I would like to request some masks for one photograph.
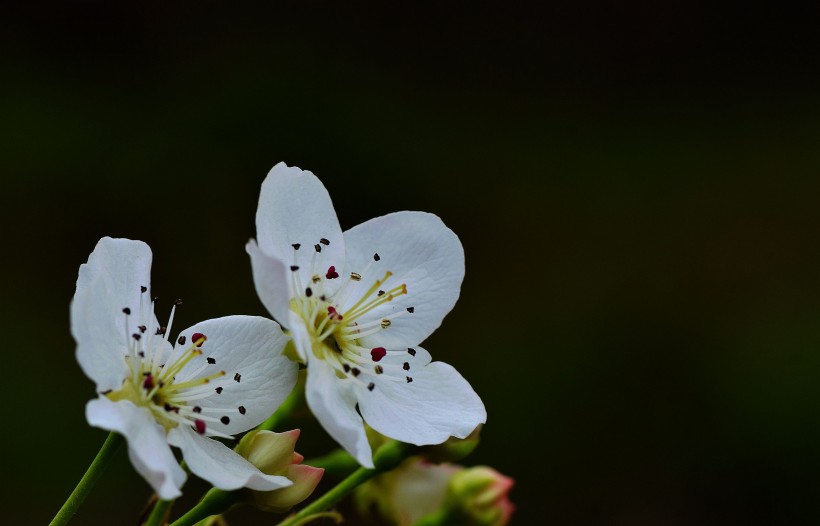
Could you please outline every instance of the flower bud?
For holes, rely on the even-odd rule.
[[[462,517],[466,524],[478,526],[502,526],[508,523],[515,507],[508,498],[508,494],[514,483],[513,479],[509,478],[486,466],[478,466],[456,472],[449,481],[445,506],[453,509],[456,514]]]
[[[419,457],[414,457],[407,460],[394,470],[379,476],[359,487],[354,495],[354,502],[360,514],[366,517],[377,516],[391,524],[402,526],[440,526],[456,524],[463,526],[502,526],[508,523],[514,508],[507,495],[513,484],[512,480],[487,467],[466,468],[451,464],[433,464]]]
[[[267,474],[285,476],[293,482],[291,486],[267,492],[247,490],[250,496],[250,501],[258,507],[267,511],[282,513],[306,499],[315,489],[324,473],[324,469],[302,465],[303,456],[295,452],[295,445],[300,433],[299,429],[281,433],[259,430],[247,433],[236,448],[236,452],[253,464],[261,471]]]

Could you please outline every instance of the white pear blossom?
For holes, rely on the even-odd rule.
[[[372,467],[372,455],[362,420],[383,435],[415,445],[439,444],[451,436],[465,437],[487,419],[483,403],[464,378],[451,365],[432,361],[428,352],[419,345],[438,327],[457,300],[464,274],[464,253],[458,237],[434,214],[404,211],[372,219],[343,233],[326,189],[312,173],[280,163],[271,170],[262,186],[256,218],[257,240],[248,242],[256,288],[261,300],[276,320],[290,331],[300,358],[308,367],[306,398],[311,409],[324,428],[365,467]]]
[[[288,479],[263,473],[225,445],[208,437],[229,437],[255,426],[271,414],[289,393],[296,382],[297,365],[281,354],[287,340],[276,323],[262,317],[230,316],[201,322],[181,332],[173,344],[168,341],[177,301],[165,327],[158,324],[150,291],[151,250],[141,241],[102,238],[80,270],[75,295],[71,305],[71,331],[77,343],[76,357],[85,374],[95,382],[99,396],[85,406],[89,424],[124,435],[132,464],[164,500],[178,497],[186,476],[169,446],[179,447],[190,470],[220,489],[231,490],[243,487],[264,491],[290,486]]]

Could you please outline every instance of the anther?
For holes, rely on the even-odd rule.
[[[131,314],[131,309],[127,307],[125,308],[123,308],[122,311],[124,314],[129,315]]]
[[[201,413],[202,409],[202,408],[198,406],[194,406],[196,407],[193,407],[193,412],[196,413]]]
[[[350,372],[350,368],[349,364],[345,363],[343,365],[344,372],[346,373]]]
[[[180,336],[177,341],[179,345],[184,345],[186,341],[186,337],[184,336]]]
[[[236,373],[233,379],[238,383],[241,381],[241,375],[240,373]]]
[[[336,270],[335,268],[336,267],[331,265],[328,270],[325,277],[328,279],[334,279],[339,277],[339,275]]]
[[[369,391],[373,391],[374,387],[375,389],[375,384],[372,382],[370,382],[367,387]]]
[[[238,409],[239,413],[243,415],[246,414],[246,408],[243,406],[239,406]]]
[[[293,250],[299,250],[301,244],[297,243],[293,244],[292,243],[292,247],[295,249]]]
[[[293,266],[290,266],[290,270],[295,272],[299,270],[299,266],[295,265],[291,265]]]
[[[142,325],[138,326],[138,328],[141,333],[145,333],[147,331],[147,327],[145,325]]]
[[[320,243],[326,245],[324,246],[329,246],[330,242],[330,241],[325,238],[321,238],[320,241]]]
[[[312,276],[312,281],[315,283],[319,283],[317,282],[321,281],[321,276],[317,274]]]
[[[218,394],[221,394],[223,390],[223,387],[220,386],[220,387],[215,388],[215,392]]]
[[[412,313],[414,313],[414,307],[407,307],[407,312]]]
[[[358,368],[354,367],[351,370],[354,377],[358,376],[361,372]]]
[[[386,328],[390,326],[391,325],[391,321],[388,319],[382,319],[381,322],[381,326],[382,328]]]
[[[150,373],[146,375],[142,385],[143,388],[150,391],[155,386],[153,377]]]
[[[411,383],[413,382],[413,378],[412,378],[408,376],[406,377],[406,381],[407,383]]]
[[[145,353],[142,351],[140,351],[137,353],[140,358],[145,358]]]
[[[380,289],[377,293],[378,296],[383,296],[385,293],[385,291],[381,290]]]
[[[381,258],[380,257],[378,253],[374,253],[374,255],[373,257],[375,261],[380,261]]]
[[[163,326],[156,329],[155,335],[164,335],[166,331],[166,327]]]
[[[206,426],[205,422],[199,419],[195,419],[194,422],[196,432],[200,434],[200,435],[204,435],[206,430]]]
[[[373,360],[373,361],[377,362],[381,360],[387,353],[385,348],[381,347],[378,347],[371,350],[371,356]]]
[[[223,416],[220,420],[224,425],[228,425],[230,422],[230,418],[227,416]]]
[[[315,243],[314,248],[317,253],[321,252],[321,246],[320,244],[316,244]]]
[[[361,279],[361,275],[357,273],[353,272],[351,272],[350,279],[354,281],[360,281]]]
[[[152,296],[152,302],[157,302],[159,298],[158,296],[154,296],[153,298]]]
[[[132,334],[132,338],[137,341],[139,341],[141,339],[141,335],[137,333],[133,333],[135,334]]]
[[[147,287],[145,286],[141,286],[140,289],[141,293],[143,293],[147,292]]]
[[[378,374],[382,374],[383,372],[383,367],[380,365],[376,365],[374,369],[375,373]]]
[[[403,365],[403,369],[406,371],[410,369],[410,364],[408,362],[404,362]]]
[[[181,306],[183,304],[183,300],[181,299],[177,299],[176,301],[175,299],[174,305],[179,306]]]
[[[309,286],[307,289],[306,287],[305,293],[306,297],[311,297],[313,293],[311,288]]]
[[[207,357],[206,359],[208,364],[215,364],[216,362],[216,360],[215,359],[211,357]]]
[[[407,352],[412,356],[416,356],[416,352],[415,349],[409,348],[408,348]]]

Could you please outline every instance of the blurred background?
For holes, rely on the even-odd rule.
[[[153,281],[160,319],[176,298],[185,299],[176,328],[210,317],[239,313],[267,315],[254,292],[244,244],[253,235],[258,188],[269,169],[280,160],[314,171],[328,187],[344,229],[391,211],[407,209],[435,212],[461,237],[468,259],[461,300],[426,346],[436,358],[455,365],[483,397],[490,416],[479,448],[466,463],[491,465],[515,479],[516,524],[667,525],[732,524],[816,524],[820,515],[820,115],[817,9],[744,3],[560,2],[534,8],[487,2],[437,5],[284,2],[261,10],[209,3],[187,6],[147,6],[89,1],[70,4],[33,2],[0,6],[0,206],[3,340],[4,454],[4,524],[44,524],[54,515],[106,437],[84,421],[84,405],[95,393],[74,359],[67,312],[79,268],[102,235],[143,239],[155,250]],[[121,451],[79,513],[75,524],[134,524],[150,493]],[[330,440],[307,423],[299,449],[309,457],[329,450]],[[236,523],[271,524],[273,517],[249,510]],[[204,486],[192,484],[186,495],[192,500]]]

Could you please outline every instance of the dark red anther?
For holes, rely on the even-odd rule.
[[[195,429],[200,435],[204,435],[206,430],[206,425],[204,421],[199,419],[195,419],[194,421]]]
[[[332,320],[336,321],[340,321],[344,318],[343,317],[333,306],[329,306],[328,309],[328,317]]]
[[[377,362],[381,360],[387,353],[385,348],[381,347],[378,347],[371,350],[371,356],[373,360],[373,361]]]
[[[153,376],[151,374],[147,374],[144,379],[142,385],[144,389],[149,390],[153,389],[155,385]]]
[[[335,266],[331,265],[328,270],[326,274],[326,278],[329,279],[334,279],[339,277],[339,275],[336,271]]]
[[[198,346],[203,344],[206,339],[207,339],[205,335],[201,333],[194,333],[191,338],[192,343],[193,343]]]

